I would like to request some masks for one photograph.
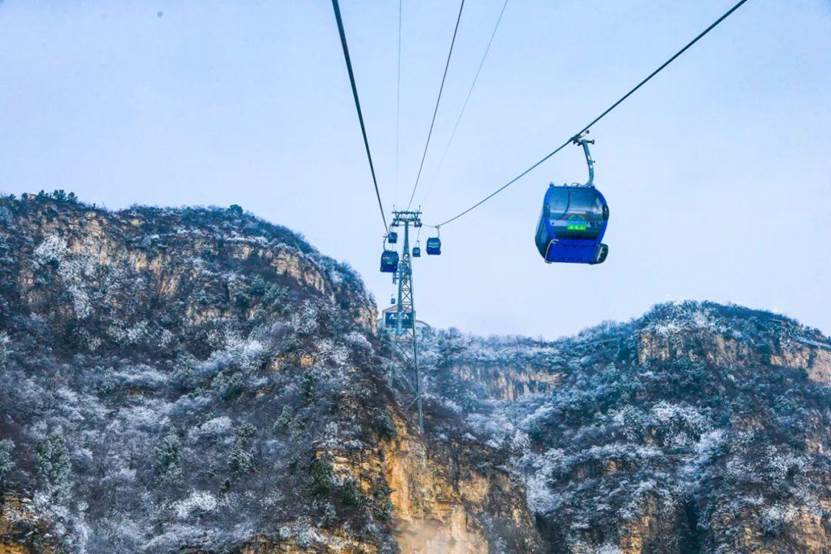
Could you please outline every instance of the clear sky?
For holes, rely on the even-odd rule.
[[[609,259],[599,267],[543,264],[532,242],[541,200],[549,181],[583,181],[587,170],[579,149],[570,147],[474,213],[442,230],[444,256],[418,259],[414,280],[418,317],[438,326],[454,326],[476,333],[516,333],[557,337],[608,319],[629,319],[663,300],[706,299],[777,310],[831,334],[831,253],[831,0],[751,0],[720,27],[593,129],[598,185],[610,202]],[[134,203],[170,206],[238,204],[264,218],[299,231],[321,251],[354,265],[383,307],[393,287],[378,270],[382,230],[329,1],[4,1],[0,6],[0,192],[13,193],[61,188],[76,192],[82,200],[120,209]],[[494,189],[554,148],[727,9],[733,0],[512,0],[443,168],[438,163],[503,0],[468,0],[419,195],[428,223],[444,219]],[[406,204],[424,143],[458,4],[450,0],[404,0],[399,174],[395,165],[397,0],[342,0],[342,10],[386,207]]]

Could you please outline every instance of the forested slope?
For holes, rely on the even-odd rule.
[[[407,349],[374,328],[377,308],[354,270],[319,253],[298,235],[232,207],[165,209],[140,207],[114,212],[88,206],[61,192],[0,201],[0,553],[163,552],[217,553],[336,552],[566,553],[831,552],[831,434],[831,343],[819,332],[780,315],[733,306],[691,302],[660,305],[632,322],[602,324],[572,337],[550,342],[520,337],[474,337],[455,330],[423,329],[419,336],[425,389],[426,434],[416,430]]]

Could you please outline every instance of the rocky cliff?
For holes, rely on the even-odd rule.
[[[399,363],[386,338],[373,334],[376,306],[351,268],[321,255],[296,234],[243,213],[242,209],[134,209],[112,212],[80,204],[70,196],[58,193],[0,200],[0,530],[0,552],[136,552],[247,553],[296,552],[509,552],[538,550],[539,542],[520,479],[506,468],[504,455],[478,442],[465,439],[461,418],[440,419],[450,432],[437,444],[414,430],[402,406],[405,401],[387,377]]]
[[[831,366],[831,343],[822,334],[784,317],[766,312],[709,303],[686,302],[659,306],[630,323],[601,325],[572,338],[549,342],[518,338],[476,338],[456,332],[433,331],[424,337],[433,404],[464,414],[476,437],[509,455],[513,471],[527,484],[528,501],[548,551],[579,553],[774,553],[831,552],[831,394],[828,377]]]
[[[148,552],[261,554],[301,552],[404,553],[568,553],[831,552],[831,435],[831,342],[817,331],[772,313],[706,303],[665,304],[630,322],[604,324],[573,337],[550,342],[520,337],[473,337],[454,330],[424,330],[419,337],[425,378],[426,434],[414,427],[407,350],[373,329],[377,308],[354,271],[318,252],[298,235],[244,213],[242,209],[129,209],[116,213],[81,204],[61,192],[0,201],[0,554]]]

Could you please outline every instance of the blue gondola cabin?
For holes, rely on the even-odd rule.
[[[380,271],[387,273],[395,273],[397,270],[399,261],[399,257],[398,252],[391,250],[384,250],[381,257],[380,266]]]
[[[609,217],[609,208],[603,195],[594,186],[578,185],[555,186],[551,183],[544,197],[542,212],[535,238],[538,250],[547,263],[557,262],[570,263],[597,264],[604,262],[608,253],[608,246],[601,242],[604,235]]]
[[[441,255],[441,241],[439,237],[432,237],[428,239],[426,245],[427,255]]]

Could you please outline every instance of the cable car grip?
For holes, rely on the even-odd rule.
[[[572,139],[573,144],[582,146],[588,167],[588,173],[589,177],[587,182],[582,186],[593,187],[594,175],[594,165],[595,163],[591,155],[588,144],[595,144],[594,139],[589,139],[585,137],[590,132],[587,130],[582,133],[575,135]]]

